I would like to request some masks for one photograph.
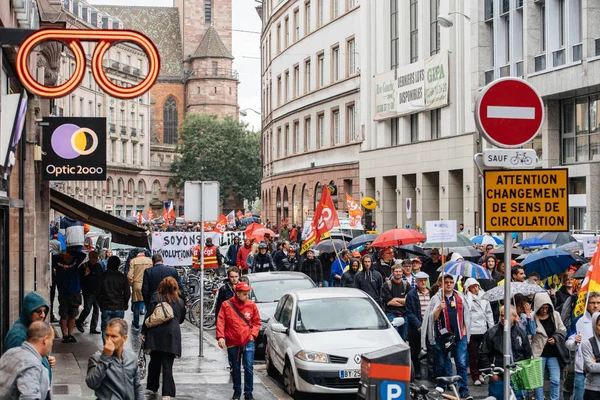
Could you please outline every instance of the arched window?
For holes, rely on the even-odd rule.
[[[117,196],[119,196],[119,197],[123,195],[124,183],[124,182],[120,177],[118,181]]]
[[[108,177],[106,181],[106,193],[108,197],[112,196],[113,192],[113,182],[112,178]]]
[[[128,193],[126,194],[130,197],[134,195],[133,194],[135,190],[135,185],[133,179],[129,179],[128,183],[128,187],[127,189]]]
[[[140,197],[144,197],[146,193],[146,186],[144,180],[140,180],[138,183],[138,196]]]
[[[159,197],[160,189],[160,182],[157,180],[156,179],[153,183],[152,188],[152,194],[155,199]]]
[[[205,23],[211,23],[212,19],[212,0],[205,0]]]
[[[171,185],[167,185],[167,194],[168,200],[173,200],[174,196],[174,187]]]
[[[178,139],[178,113],[176,100],[173,96],[169,96],[165,102],[163,106],[163,121],[164,143],[169,144],[176,144]]]

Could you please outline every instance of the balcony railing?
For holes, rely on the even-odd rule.
[[[557,67],[561,66],[565,64],[565,50],[564,48],[553,52],[553,67]]]
[[[137,136],[137,129],[135,127],[131,127],[133,128],[130,128],[131,136],[133,137]]]
[[[239,75],[236,70],[220,68],[205,68],[196,70],[194,76],[209,77],[218,77],[238,79]]]
[[[126,132],[126,127],[124,126],[120,126],[120,132],[122,135],[126,135],[127,131]]]
[[[577,62],[582,60],[582,45],[580,42],[579,44],[573,45],[573,55],[572,53],[573,58],[573,62]]]
[[[506,77],[510,76],[510,65],[506,65],[506,66],[501,67],[499,71],[500,73],[500,77]]]
[[[493,81],[494,79],[494,71],[492,68],[491,70],[485,71],[484,75],[485,79],[485,85],[487,85]]]
[[[141,72],[140,68],[134,68],[136,67],[132,68],[132,74],[136,76],[140,76]]]
[[[122,68],[123,68],[123,72],[127,73],[131,73],[131,66],[124,64]]]
[[[109,132],[114,133],[116,133],[116,127],[114,123],[110,123],[108,124],[109,126]]]
[[[117,61],[113,61],[115,60],[111,61],[111,68],[120,70],[121,68],[121,63]]]
[[[534,66],[535,72],[537,72],[542,71],[546,69],[546,54],[541,54],[543,55],[536,56],[534,59]]]

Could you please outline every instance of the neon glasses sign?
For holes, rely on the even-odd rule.
[[[43,29],[32,33],[22,44],[17,55],[16,69],[23,85],[31,92],[41,97],[50,98],[64,97],[76,89],[84,78],[86,63],[85,53],[80,41],[98,42],[91,60],[92,73],[99,87],[112,97],[124,99],[136,98],[150,90],[159,75],[160,67],[160,58],[157,48],[149,38],[138,32],[126,30],[79,30],[57,29]],[[59,41],[65,43],[73,53],[75,60],[75,70],[70,79],[58,86],[45,86],[36,81],[32,76],[28,68],[28,60],[30,52],[39,44],[45,41]],[[126,88],[115,85],[105,74],[102,63],[104,56],[111,45],[120,42],[128,42],[133,43],[141,47],[148,57],[148,74],[138,85]]]

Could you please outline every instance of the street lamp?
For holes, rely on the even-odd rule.
[[[241,116],[246,117],[248,115],[247,111],[251,111],[255,113],[260,116],[262,115],[261,112],[256,110],[252,108],[245,108],[247,109],[240,110],[239,113]]]
[[[456,12],[451,12],[447,14],[438,16],[437,20],[442,27],[448,28],[453,26],[454,25],[453,18],[450,16],[453,14],[458,14],[464,17],[469,21],[470,21],[470,17],[463,13],[454,11]]]

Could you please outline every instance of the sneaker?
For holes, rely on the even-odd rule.
[[[77,342],[76,338],[72,335],[69,335],[68,338],[68,342],[71,343],[75,343]]]
[[[95,329],[94,330],[90,330],[90,332],[88,333],[93,334],[101,334],[101,331],[99,331]]]
[[[145,310],[140,310],[139,313],[139,315],[144,315],[145,314]]]
[[[241,392],[234,392],[233,397],[232,395],[232,400],[237,400],[241,399]]]
[[[244,400],[254,400],[253,394],[252,393],[248,393],[244,395]]]
[[[84,333],[84,328],[82,324],[77,323],[76,326],[77,330],[81,333]]]
[[[62,341],[62,343],[69,343],[69,336],[67,335],[68,336],[63,336]]]
[[[483,383],[478,379],[474,381],[474,385],[477,386],[479,386]]]

